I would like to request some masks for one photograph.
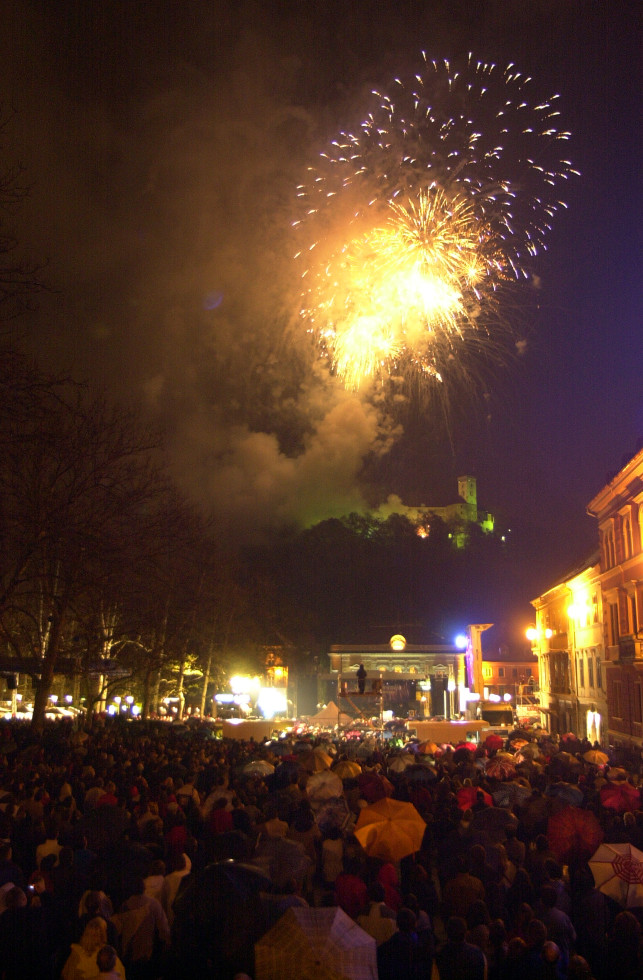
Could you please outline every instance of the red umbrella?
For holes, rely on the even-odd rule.
[[[358,784],[361,797],[367,801],[367,803],[372,804],[381,799],[392,796],[394,788],[391,782],[385,777],[379,773],[375,772],[363,772],[358,777]]]
[[[606,785],[600,789],[600,802],[606,808],[615,810],[617,812],[621,813],[638,809],[640,805],[641,799],[639,790],[627,782],[619,782]]]
[[[501,736],[492,733],[484,740],[484,745],[488,750],[492,751],[497,750],[502,748],[504,744],[504,740]]]
[[[462,742],[457,744],[455,750],[465,748],[463,749],[468,749],[474,753],[478,747],[475,743],[467,741]]]
[[[551,849],[562,863],[569,863],[575,860],[583,861],[588,859],[603,840],[604,834],[599,822],[595,815],[592,811],[569,805],[548,817],[547,835]]]
[[[489,793],[476,786],[466,786],[457,791],[456,796],[459,808],[464,811],[473,807],[478,801],[478,794],[481,794],[485,805],[489,806],[493,806],[493,801]]]

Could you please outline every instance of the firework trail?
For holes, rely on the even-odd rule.
[[[469,59],[462,72],[445,62],[430,62],[424,57],[423,71],[406,80],[395,79],[390,96],[374,92],[375,104],[354,133],[342,132],[321,155],[318,167],[310,169],[310,180],[298,189],[304,216],[294,223],[303,239],[298,256],[304,263],[301,314],[346,386],[358,388],[363,382],[412,369],[441,380],[445,366],[472,344],[494,343],[494,331],[506,325],[502,303],[519,282],[529,279],[534,258],[543,247],[555,213],[562,205],[556,186],[576,172],[558,150],[570,134],[558,128],[557,96],[534,102],[528,98],[532,82],[509,65],[505,70]]]

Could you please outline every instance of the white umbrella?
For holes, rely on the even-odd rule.
[[[597,888],[606,895],[614,899],[625,908],[643,906],[643,853],[628,843],[601,844],[589,862]]]
[[[321,802],[342,795],[343,791],[343,784],[341,779],[335,773],[330,770],[323,770],[310,776],[306,784],[306,792],[311,802]]]

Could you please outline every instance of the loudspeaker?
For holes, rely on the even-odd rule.
[[[16,690],[18,686],[18,680],[17,675],[13,674],[7,676],[7,690]]]

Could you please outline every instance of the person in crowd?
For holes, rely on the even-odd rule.
[[[112,946],[108,945],[104,945],[98,951],[96,955],[96,964],[98,968],[98,980],[122,980],[122,975],[118,971],[118,966],[119,962],[116,949]]]
[[[380,882],[374,881],[368,887],[368,909],[357,917],[357,921],[361,928],[375,939],[378,946],[390,938],[396,930],[396,912],[386,905],[384,887]]]
[[[446,942],[436,955],[436,961],[440,980],[461,980],[465,977],[469,980],[487,980],[487,962],[483,952],[480,948],[466,941],[467,924],[465,919],[460,916],[450,916],[446,924]]]
[[[402,906],[396,916],[397,929],[391,936],[377,947],[377,963],[379,980],[398,980],[403,977],[407,980],[431,980],[434,955],[433,937],[431,932],[418,932],[416,918],[412,910]]]
[[[446,885],[443,891],[443,900],[446,917],[465,917],[472,902],[476,900],[485,900],[485,889],[481,880],[470,872],[466,858],[461,856],[458,863],[458,872]]]
[[[167,917],[160,902],[145,894],[144,878],[138,876],[133,883],[132,892],[113,919],[119,934],[118,945],[128,973],[128,980],[153,980],[160,975],[163,959],[170,943],[170,931]]]
[[[64,964],[61,974],[61,980],[90,980],[100,974],[100,968],[97,961],[99,950],[106,946],[106,927],[105,920],[101,917],[95,917],[88,922],[78,943],[73,943],[68,957]],[[125,968],[118,957],[112,971],[116,973],[120,980],[126,980]]]

